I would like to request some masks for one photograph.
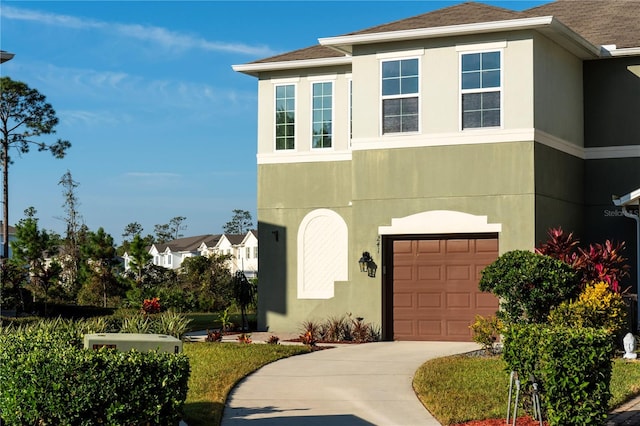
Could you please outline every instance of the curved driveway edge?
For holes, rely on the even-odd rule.
[[[378,342],[365,344],[341,345],[335,348],[283,359],[263,367],[241,381],[229,395],[223,415],[222,426],[234,426],[247,424],[288,426],[299,425],[330,425],[335,426],[358,425],[440,425],[418,400],[412,388],[413,373],[427,360],[440,357],[477,350],[479,345],[467,342]]]

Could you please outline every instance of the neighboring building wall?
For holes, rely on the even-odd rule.
[[[640,58],[632,57],[590,61],[584,62],[585,112],[585,144],[588,148],[585,169],[585,231],[581,238],[587,243],[602,242],[606,239],[626,242],[626,249],[624,253],[632,266],[630,278],[623,284],[630,285],[637,282],[637,272],[634,267],[636,257],[636,222],[621,215],[621,210],[612,204],[612,195],[621,195],[629,193],[640,187],[640,76],[633,72],[631,68],[640,66]]]
[[[548,240],[548,229],[561,227],[567,232],[572,232],[576,235],[583,235],[584,227],[584,160],[580,158],[542,144],[535,143],[535,154],[535,243],[536,247]]]
[[[534,71],[534,94],[536,138],[535,153],[535,187],[536,201],[535,246],[547,241],[549,228],[556,228],[560,226],[568,232],[582,233],[583,228],[584,178],[584,129],[582,60],[572,54],[543,35],[534,34],[534,62],[529,65]]]

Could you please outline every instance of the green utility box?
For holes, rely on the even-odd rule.
[[[112,348],[122,351],[126,351],[134,349],[140,352],[157,351],[171,353],[178,353],[182,352],[182,341],[172,336],[157,334],[119,333],[100,333],[96,334],[86,334],[84,337],[84,348],[87,349],[97,350],[103,347]]]

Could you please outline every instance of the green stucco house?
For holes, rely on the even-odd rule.
[[[611,199],[640,189],[640,8],[637,1],[557,1],[519,12],[473,2],[461,4],[344,35],[320,38],[318,45],[233,67],[237,71],[258,78],[258,216],[260,287],[258,311],[258,327],[272,331],[297,331],[304,320],[321,320],[350,313],[382,327],[383,338],[393,340],[471,340],[469,325],[476,314],[494,314],[498,300],[476,289],[481,270],[500,254],[513,249],[531,249],[545,240],[548,228],[560,226],[577,234],[583,241],[626,240],[631,265],[636,258],[636,226]],[[370,253],[369,270],[361,273],[363,252]],[[637,271],[634,266],[628,285],[636,283]]]

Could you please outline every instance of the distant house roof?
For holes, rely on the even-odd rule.
[[[247,234],[224,234],[225,236],[232,245],[237,245],[241,244],[244,239],[246,235]]]
[[[214,246],[222,235],[207,234],[205,235],[181,238],[161,244],[153,244],[158,252],[163,253],[168,247],[172,252],[191,251],[197,251],[200,245],[204,243],[208,246]]]
[[[9,235],[15,235],[16,231],[16,228],[10,225],[9,224],[8,231]],[[1,220],[0,223],[0,236],[1,238],[4,234],[3,233],[3,225],[2,227],[3,222]]]
[[[3,63],[10,60],[14,57],[14,54],[3,50],[0,50],[0,63]]]
[[[597,0],[556,0],[556,1],[520,12],[475,2],[468,2],[440,9],[427,13],[349,33],[342,36],[363,36],[369,34],[386,33],[462,25],[552,16],[568,27],[594,46],[615,45],[617,49],[640,48],[640,6],[637,0],[613,0],[609,1]],[[254,61],[249,64],[265,64],[274,62],[303,61],[345,57],[345,54],[325,45],[317,45]],[[238,71],[244,71],[238,67]]]

